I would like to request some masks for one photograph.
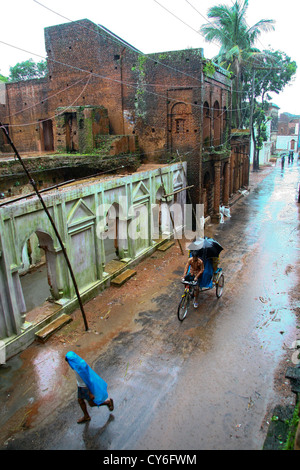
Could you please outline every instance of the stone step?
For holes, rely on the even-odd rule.
[[[46,342],[49,337],[54,333],[67,324],[72,321],[72,319],[69,315],[63,314],[57,318],[49,324],[40,330],[35,333],[36,338],[41,342]]]
[[[163,252],[170,248],[171,247],[175,244],[175,241],[171,240],[157,248],[159,251],[163,251]]]
[[[111,284],[116,286],[120,286],[122,285],[128,280],[135,275],[136,275],[136,271],[135,270],[127,269],[111,281]]]

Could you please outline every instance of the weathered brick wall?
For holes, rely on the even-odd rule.
[[[47,98],[48,94],[47,85],[47,79],[39,79],[16,82],[6,84],[7,92],[6,116],[3,116],[3,123],[10,123],[9,134],[17,149],[23,152],[28,152],[37,151],[41,149],[40,140],[40,132],[39,121],[43,119],[48,115],[49,109]]]
[[[53,99],[52,109],[60,106],[66,106],[71,103],[77,106],[89,105],[94,106],[104,106],[108,111],[111,134],[124,134],[122,106],[122,56],[125,45],[88,20],[82,20],[77,22],[65,24],[45,29],[45,38],[49,72],[51,95],[63,89],[67,90]],[[132,50],[126,54],[137,55]],[[83,81],[74,86],[79,79]]]
[[[146,57],[140,56],[133,68],[133,80],[137,84],[136,89],[128,93],[125,105],[129,110],[133,99],[135,104],[135,131],[139,136],[140,147],[147,150],[149,158],[158,159],[162,153],[167,151],[176,152],[176,150],[187,151],[191,150],[199,139],[199,126],[201,103],[201,64],[202,50],[193,50],[169,52],[162,54],[153,54]],[[176,129],[175,117],[185,119],[185,128]]]
[[[146,153],[149,159],[158,159],[166,151],[191,151],[200,142],[201,126],[202,49],[192,49],[145,56],[88,20],[81,20],[76,22],[45,28],[45,43],[48,60],[49,75],[47,80],[24,82],[9,85],[8,92],[12,111],[24,111],[18,118],[23,122],[54,117],[56,108],[66,106],[104,106],[108,111],[111,134],[135,134],[139,136],[141,151]],[[205,95],[211,107],[217,99],[222,107],[223,102],[221,88],[228,89],[227,78],[218,73],[213,79],[206,79]],[[40,146],[37,137],[38,129],[33,127],[17,131],[22,134],[23,150],[39,150]],[[39,101],[39,105],[26,112],[26,108]],[[186,121],[184,131],[180,127],[181,117]],[[13,124],[19,124],[17,115],[13,120]],[[56,130],[54,126],[54,141],[56,141]]]
[[[126,67],[125,72],[126,80],[136,83],[135,90],[127,88],[124,94],[124,105],[126,112],[127,131],[132,131],[137,135],[141,153],[150,161],[165,161],[177,155],[177,150],[181,157],[188,162],[188,176],[190,184],[194,184],[195,188],[192,192],[194,199],[198,200],[200,161],[199,150],[201,138],[201,117],[202,113],[201,100],[201,69],[202,49],[175,51],[158,54],[152,54],[146,57],[140,55],[134,65],[130,64],[126,56]]]
[[[53,141],[55,150],[59,141],[61,129],[55,125],[55,116],[58,108],[95,106],[101,106],[108,110],[109,133],[115,135],[130,135],[137,138],[141,156],[150,161],[167,161],[179,153],[188,163],[188,173],[189,183],[194,185],[193,198],[195,202],[199,201],[203,176],[202,163],[203,101],[208,102],[211,139],[209,145],[215,145],[227,139],[223,134],[226,123],[223,119],[223,110],[230,107],[230,79],[218,68],[212,78],[203,75],[203,49],[191,49],[153,54],[145,56],[119,38],[88,20],[82,20],[51,27],[45,29],[45,43],[48,61],[48,78],[28,81],[8,85],[9,108],[12,114],[11,121],[13,125],[34,123],[28,126],[11,128],[14,141],[25,152],[43,150],[44,144],[40,120],[51,119],[53,123]],[[218,101],[219,112],[215,113],[213,108]],[[217,115],[220,122],[216,130]]]
[[[5,83],[0,81],[0,121],[3,125],[8,123],[8,112],[6,104],[6,90]],[[5,152],[10,149],[7,148],[5,136],[2,129],[0,129],[0,152]]]
[[[0,153],[4,153],[9,152],[11,151],[11,147],[8,143],[8,141],[3,130],[4,129],[0,129]],[[3,126],[7,126],[8,122],[9,122],[8,115],[8,111],[6,105],[0,103],[0,121]],[[8,130],[8,127],[6,127],[6,130]]]
[[[97,148],[97,143],[100,136],[107,135],[109,134],[109,122],[107,110],[101,106],[74,106],[72,107],[65,107],[57,108],[58,115],[55,118],[55,148],[64,152],[69,151],[72,145],[70,139],[68,125],[68,115],[75,115],[76,119],[76,125],[75,127],[77,148],[76,150],[80,153],[93,153],[94,149]]]

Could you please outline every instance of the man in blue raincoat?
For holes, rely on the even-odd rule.
[[[76,422],[83,423],[92,420],[87,410],[85,399],[91,407],[105,405],[113,412],[114,406],[112,398],[108,398],[107,385],[105,381],[93,371],[89,365],[75,353],[69,350],[65,357],[66,360],[75,373],[78,387],[78,402],[84,414],[85,415]]]

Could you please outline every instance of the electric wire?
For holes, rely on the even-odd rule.
[[[111,79],[110,77],[105,77],[102,75],[82,69],[78,67],[63,63],[55,60],[54,62],[56,62],[67,67],[71,67],[76,69],[81,72],[85,72],[92,76],[98,77],[110,80],[116,81],[127,86],[128,86],[128,83],[120,80]],[[178,102],[178,98],[172,98],[172,97],[160,94],[153,91],[145,90],[145,92],[149,93],[154,95],[165,99],[169,101],[173,101],[176,103]],[[30,125],[36,125],[43,121],[39,120],[31,123],[23,124],[9,124],[8,127],[24,127]],[[190,105],[197,108],[202,108],[202,106],[191,102],[181,100],[179,101],[187,105]],[[18,46],[11,45],[7,43],[4,44],[15,48],[20,49]],[[82,91],[75,101],[76,102],[83,93]],[[18,113],[22,112],[26,112],[28,108],[18,112]],[[226,113],[230,109],[230,105],[225,111]],[[215,108],[210,108],[209,106],[209,110],[215,110]],[[43,101],[47,101],[48,98],[44,98]],[[52,117],[55,117],[60,114],[56,114]],[[69,107],[75,104],[73,102]],[[221,113],[220,116],[221,117],[223,113]],[[134,87],[137,89],[138,86]],[[186,88],[185,86],[181,88]],[[86,83],[85,89],[87,85]],[[129,85],[133,87],[133,85]],[[62,113],[64,112],[66,111],[62,111]],[[49,118],[44,120],[48,120]]]
[[[52,61],[61,65],[89,74],[97,78],[101,78],[102,79],[112,81],[133,88],[138,88],[139,86],[138,84],[134,85],[130,83],[124,81],[101,75],[101,74],[94,72],[69,64],[63,62],[48,58],[48,60]],[[145,89],[144,91],[149,94],[164,98],[168,100],[177,102],[179,99],[174,98],[158,93]],[[4,44],[8,46],[39,57],[42,58],[42,56],[29,51],[27,51],[19,47],[5,42],[0,40],[0,43]],[[196,88],[192,86],[188,85],[174,86],[179,89],[182,88]],[[192,106],[200,108],[202,106],[191,102],[185,102],[181,100],[183,102]],[[144,86],[148,85],[145,81]],[[213,107],[209,109],[214,109]]]
[[[47,118],[42,120],[36,121],[30,123],[22,124],[14,124],[7,126],[10,127],[24,127],[34,125],[36,125],[43,122],[54,119],[60,115],[65,113],[67,109],[72,108],[79,99],[85,90],[88,85],[91,78],[91,74],[88,78],[87,82],[84,86],[80,93],[75,100],[71,104],[66,107],[64,107],[62,111],[53,115],[53,116]]]
[[[98,35],[103,35],[103,29],[99,31],[99,28],[105,28],[105,33],[110,35],[112,40],[117,44],[121,42],[128,48],[130,48],[133,52],[137,53],[146,58],[165,67],[175,71],[178,73],[185,75],[197,81],[201,82],[198,78],[193,76],[173,67],[168,65],[161,62],[156,58],[154,60],[150,55],[152,54],[145,54],[134,47],[122,39],[120,38],[116,39],[114,35],[106,28],[101,25],[97,25],[98,27],[97,31],[91,29],[84,25],[80,26]],[[74,22],[74,21],[56,11],[51,9],[43,4],[37,0],[32,0],[36,3],[55,14],[70,22]],[[151,53],[154,54],[156,53]]]
[[[36,0],[34,0],[35,2],[45,8],[69,21],[73,21],[72,20],[49,8],[44,5]],[[166,86],[170,87],[170,85],[151,84],[147,83],[144,85],[149,86]],[[139,52],[138,51],[137,49],[133,49],[128,43],[123,41],[119,38],[118,43],[121,41],[127,46],[131,47],[135,52]],[[123,81],[118,81],[124,85],[131,86],[135,86],[135,85],[127,83]],[[181,73],[185,73],[181,71],[180,70],[169,67],[177,72]],[[95,31],[90,29],[83,25],[80,25],[92,32],[96,32]],[[64,64],[60,62],[54,60],[54,63],[55,62],[57,62],[66,66],[70,66],[70,64]],[[104,78],[110,80],[114,80],[109,77],[105,77],[101,76],[101,78]],[[198,80],[200,83],[200,80],[188,75],[189,76],[194,79]],[[167,65],[159,62],[162,66],[166,66]],[[185,104],[189,104],[196,105],[193,103],[189,103],[185,102]],[[5,43],[2,41],[0,41],[1,42],[7,45],[8,45],[10,44]],[[14,47],[18,48],[19,47],[10,45],[12,47]],[[162,96],[167,99],[170,97],[168,97]],[[99,30],[97,30],[97,34],[99,34]],[[150,93],[152,93],[147,90],[145,91]],[[209,109],[214,110],[214,107]],[[80,71],[82,69],[76,68]],[[156,92],[155,95],[159,96]],[[53,59],[48,59],[52,61],[53,61]],[[99,76],[99,74],[93,74]],[[172,100],[176,101],[178,100],[174,99]],[[27,109],[23,111],[25,111],[29,108],[25,108]],[[111,38],[114,40],[112,36]]]
[[[173,99],[167,96],[161,95],[157,93],[153,93],[156,95],[162,97],[166,99],[172,100],[176,102],[178,101],[177,99]],[[57,61],[53,61],[59,63],[68,67],[71,66],[72,68],[76,68],[78,70],[83,71],[85,71],[77,67],[72,66],[69,64],[65,64]],[[230,107],[229,105],[229,107],[219,114],[219,118],[222,117],[223,113],[229,111]],[[110,79],[112,78],[108,77],[104,77],[98,74],[91,72],[91,75],[101,76],[99,77],[103,78]],[[111,79],[120,82],[128,86],[133,86],[132,84],[128,84],[128,83],[117,80]],[[193,103],[183,102],[186,104],[190,104],[194,106],[198,106],[201,107],[201,105],[196,105]],[[71,107],[79,98],[83,92],[81,92],[81,93],[77,99],[68,107]],[[31,125],[36,124],[42,121],[37,122],[25,124],[27,125]],[[13,125],[16,127],[20,127],[24,125],[22,125]],[[45,6],[35,0],[33,0],[37,3],[38,3],[43,6]],[[2,41],[0,41],[1,42],[7,45],[10,45]],[[173,68],[173,71],[174,70],[181,72],[179,70]],[[215,110],[215,108],[208,108],[211,110]],[[195,79],[196,78],[191,76],[191,78]],[[161,65],[165,66],[165,63]],[[90,30],[94,32],[96,31],[92,30]],[[148,92],[150,91],[146,90],[144,90]],[[57,13],[52,10],[54,13]],[[11,47],[15,47],[17,46],[13,46]],[[85,88],[87,85],[86,83]],[[25,112],[28,108],[24,111]],[[54,117],[57,116],[56,114]],[[127,42],[126,45],[128,44]],[[54,59],[49,59],[52,60]],[[154,92],[149,92],[152,93]],[[247,108],[246,106],[245,109]],[[231,111],[233,110],[232,108]],[[197,130],[199,129],[198,127]]]
[[[10,118],[16,116],[16,115],[24,113],[33,108],[41,104],[43,104],[51,99],[55,97],[76,85],[82,82],[87,77],[81,78],[83,79],[78,80],[72,84],[60,90],[52,95],[49,96],[38,102],[26,107],[26,109],[23,109],[12,114],[4,116],[3,119],[8,118]]]
[[[196,30],[172,12],[162,5],[156,0],[152,0],[156,3],[169,13],[185,25],[206,39],[204,34],[203,34],[199,31]],[[200,12],[187,0],[185,0],[198,14],[208,22],[211,24],[214,29],[218,30],[213,23]],[[209,41],[209,42],[214,44],[218,47],[220,47],[220,44],[213,41]],[[233,42],[226,32],[225,33],[225,34],[231,42],[233,46],[235,46]],[[245,60],[245,62],[249,62],[251,65],[251,61],[247,60]]]

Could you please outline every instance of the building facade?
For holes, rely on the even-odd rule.
[[[139,171],[129,176],[93,178],[87,184],[75,183],[48,192],[43,198],[57,229],[69,258],[79,291],[83,301],[89,300],[108,285],[112,278],[137,262],[143,257],[152,253],[163,240],[167,240],[176,233],[179,239],[184,235],[184,214],[186,199],[186,163],[176,163],[172,165],[161,165],[156,169]],[[0,206],[0,341],[6,348],[9,355],[16,352],[16,347],[26,346],[34,340],[36,331],[62,312],[71,313],[77,304],[76,294],[61,245],[51,223],[37,196]],[[44,275],[47,280],[48,290],[45,297],[46,306],[40,307],[37,317],[28,316],[29,310],[22,280],[23,270],[29,256],[28,241],[32,242],[34,236],[37,240],[39,249],[43,251],[46,269]],[[39,292],[33,288],[30,292],[30,303]],[[169,209],[175,213],[172,225],[169,215]],[[162,202],[161,197],[165,194],[172,194]],[[161,204],[161,215],[158,213],[158,200]],[[30,249],[30,256],[32,259],[34,250]],[[41,318],[43,308],[47,313]],[[190,239],[194,236],[190,229]]]
[[[231,81],[227,72],[214,64],[209,68],[201,48],[145,55],[106,29],[86,19],[51,27],[45,29],[45,46],[47,54],[48,75],[42,79],[5,84],[5,103],[0,106],[0,118],[18,150],[28,154],[39,152],[78,152],[84,154],[91,152],[105,152],[112,136],[129,137],[131,144],[125,150],[138,154],[143,162],[165,162],[179,157],[187,162],[187,173],[189,184],[194,186],[192,197],[195,204],[204,203],[209,215],[218,219],[219,206],[228,203],[221,198],[228,192],[228,188],[218,188],[225,180],[226,166],[230,166],[230,131]],[[11,151],[3,134],[0,138],[0,152]],[[215,200],[219,193],[221,200]],[[124,150],[120,144],[119,152]]]
[[[289,151],[298,152],[300,145],[299,139],[300,135],[300,119],[291,116],[286,114],[281,114],[278,123],[278,132],[276,146],[276,150],[279,152],[285,152]]]
[[[123,266],[132,264],[155,248],[161,239],[171,237],[185,225],[180,209],[187,200],[186,186],[190,188],[191,203],[204,206],[204,214],[217,223],[220,219],[220,205],[228,206],[231,195],[249,182],[249,131],[231,130],[231,81],[227,72],[204,58],[202,48],[145,55],[106,29],[86,19],[45,29],[45,44],[47,56],[48,73],[45,78],[5,84],[5,90],[1,92],[0,120],[20,154],[46,171],[55,167],[57,179],[63,161],[65,166],[75,157],[77,166],[80,159],[100,171],[112,154],[120,167],[130,155],[139,159],[139,164],[153,165],[149,173],[136,169],[136,162],[128,162],[134,169],[125,176],[97,178],[55,190],[44,196],[51,215],[56,223],[77,277],[80,291],[85,300],[105,286],[108,278],[107,265],[114,251]],[[33,340],[34,333],[41,323],[32,325],[26,320],[27,312],[20,276],[34,257],[37,244],[43,249],[50,295],[55,304],[70,311],[77,305],[74,291],[58,241],[36,197],[11,203],[9,189],[0,207],[0,340],[12,353],[15,336],[23,346]],[[11,151],[6,133],[1,132],[0,151],[2,156]],[[179,210],[174,228],[170,226],[170,206],[174,203]],[[50,157],[38,162],[36,154]],[[8,176],[3,171],[0,175],[0,183]],[[116,235],[111,238],[104,236],[111,230]],[[131,230],[143,236],[130,237]]]

